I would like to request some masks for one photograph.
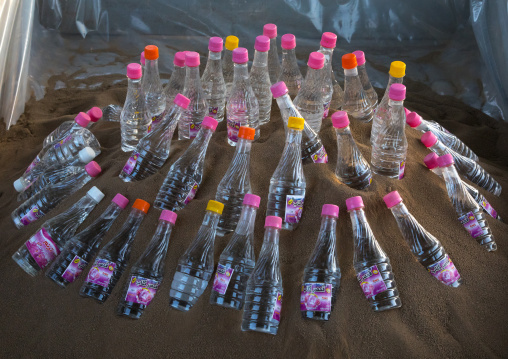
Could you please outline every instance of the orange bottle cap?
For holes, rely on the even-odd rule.
[[[159,54],[158,47],[154,45],[147,45],[145,48],[144,52],[145,54],[145,59],[150,60],[155,60],[159,58]]]
[[[147,202],[141,199],[136,199],[132,207],[133,208],[137,209],[145,213],[145,215],[148,211],[150,207],[150,204]]]
[[[356,57],[353,53],[349,53],[342,56],[342,67],[345,69],[352,69],[356,67],[357,67],[357,61]]]
[[[255,136],[255,132],[256,132],[254,128],[247,127],[241,126],[239,130],[239,132],[238,137],[241,138],[249,140],[254,140]]]

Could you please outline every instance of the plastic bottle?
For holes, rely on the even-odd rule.
[[[300,309],[303,318],[322,320],[328,320],[334,307],[338,290],[340,286],[341,272],[338,263],[336,248],[336,226],[339,213],[339,207],[331,204],[326,204],[322,206],[321,219],[321,225],[319,235],[314,250],[307,263],[304,270],[303,281],[301,292],[301,300]]]
[[[208,46],[209,52],[205,70],[201,78],[203,89],[208,105],[208,116],[215,118],[220,123],[224,118],[226,95],[226,87],[223,75],[222,62],[221,57],[223,46],[223,40],[219,37],[211,37]]]
[[[451,154],[445,154],[437,160],[446,184],[448,194],[459,217],[458,219],[467,231],[482,247],[488,251],[495,251],[497,248],[492,232],[480,207],[465,189],[454,165],[454,160]]]
[[[267,36],[261,35],[263,36],[257,36],[255,42],[255,52],[250,74],[250,82],[254,93],[257,99],[259,110],[259,126],[268,123],[270,119],[272,100],[272,94],[270,90],[271,83],[268,68],[268,57],[270,46],[270,40]]]
[[[12,258],[24,271],[33,276],[43,269],[56,258],[67,241],[72,238],[80,224],[86,219],[89,214],[102,199],[105,195],[96,187],[92,187],[79,201],[62,213],[45,222],[34,235],[21,246],[14,254]]]
[[[185,110],[189,104],[189,99],[179,93],[173,101],[173,105],[167,109],[166,113],[159,126],[141,139],[120,173],[119,177],[125,182],[138,181],[146,178],[156,173],[162,167],[169,156],[171,143],[173,135],[183,110]]]
[[[165,114],[164,112],[166,105],[166,96],[161,83],[158,66],[159,51],[157,46],[153,45],[147,45],[144,50],[145,58],[145,63],[142,76],[142,89],[145,102],[145,115],[152,121],[151,126],[151,131],[161,121]]]
[[[166,107],[171,106],[174,100],[177,95],[183,93],[184,88],[186,71],[185,66],[185,52],[176,52],[173,59],[174,69],[172,73],[169,81],[164,90],[166,95]]]
[[[81,112],[71,121],[65,121],[58,127],[54,130],[44,139],[43,144],[43,149],[56,143],[64,139],[76,131],[83,128],[88,128],[91,123],[91,117],[87,113]],[[43,155],[39,157],[39,155],[36,157],[42,158]]]
[[[329,109],[332,108],[336,110],[340,109],[343,103],[344,93],[337,81],[334,74],[332,66],[333,51],[336,46],[337,36],[336,34],[329,32],[324,32],[321,39],[319,52],[325,55],[325,63],[322,71],[321,71],[323,78],[321,84],[323,107],[323,119],[327,117],[329,113]]]
[[[210,303],[238,310],[242,310],[244,303],[246,286],[250,275],[255,265],[254,242],[254,228],[256,215],[260,202],[260,197],[256,195],[248,193],[243,197],[243,206],[238,224],[232,237],[228,244],[220,256],[214,280],[210,299]]]
[[[349,123],[348,114],[343,111],[337,111],[332,116],[332,123],[337,136],[337,145],[338,149],[337,164],[335,174],[340,181],[348,186],[359,190],[364,189],[370,185],[372,181],[372,173],[369,165],[359,150],[354,140],[349,127]]]
[[[178,160],[173,163],[159,191],[153,206],[158,209],[167,209],[175,212],[183,208],[194,198],[202,180],[205,157],[210,139],[217,126],[217,121],[210,117],[205,117],[197,136]]]
[[[401,307],[401,302],[389,259],[375,238],[373,233],[368,223],[363,209],[364,205],[361,196],[348,198],[346,201],[347,209],[350,214],[353,229],[354,249],[354,259],[353,263],[357,278],[363,292],[374,311],[382,311]]]
[[[461,276],[452,261],[439,241],[431,234],[425,230],[409,212],[405,205],[402,203],[402,199],[397,191],[393,191],[384,196],[383,200],[394,216],[401,232],[411,251],[417,259],[429,272],[433,276],[445,285],[452,287],[458,287],[462,282]]]
[[[389,121],[388,117],[389,103],[389,95],[390,89],[393,84],[402,84],[404,76],[405,76],[406,64],[400,61],[395,61],[391,63],[389,73],[389,80],[383,97],[376,108],[373,119],[370,140],[373,145],[378,139],[381,130],[387,126]]]
[[[119,105],[114,104],[110,104],[102,108],[103,117],[104,121],[115,122],[120,122],[121,118],[121,113],[123,109],[123,107]]]
[[[411,127],[424,133],[430,131],[447,147],[461,155],[469,158],[474,161],[478,162],[478,156],[458,138],[452,134],[437,129],[433,126],[429,126],[428,122],[424,120],[415,112],[411,112],[406,118],[406,123]]]
[[[301,218],[304,204],[306,188],[306,182],[302,164],[301,154],[301,147],[302,131],[304,126],[304,122],[303,118],[290,117],[288,123],[288,132],[286,138],[286,143],[279,163],[275,171],[270,180],[267,208],[267,216],[275,216],[283,218],[282,229],[290,230],[294,230],[297,226]]]
[[[238,133],[240,126],[250,127],[256,129],[256,139],[259,138],[259,105],[255,94],[251,86],[248,70],[248,50],[240,47],[233,50],[234,74],[234,78],[230,96],[227,102],[227,135],[229,144],[235,147],[238,140]]]
[[[128,88],[125,102],[122,109],[120,122],[122,139],[122,144],[121,149],[125,152],[130,152],[134,150],[140,139],[144,137],[149,132],[149,128],[151,124],[151,119],[145,116],[146,107],[141,82],[142,72],[141,65],[134,63],[127,65]]]
[[[206,288],[212,276],[214,268],[214,244],[217,225],[224,206],[221,202],[210,200],[207,206],[205,215],[201,226],[196,236],[183,255],[179,259],[175,274],[171,285],[169,305],[174,308],[183,311],[188,311],[196,302]]]
[[[487,172],[476,162],[468,158],[457,153],[444,145],[433,133],[429,131],[423,134],[420,141],[428,148],[440,156],[447,154],[449,154],[453,157],[456,168],[465,178],[481,187],[499,197],[501,193],[502,189],[501,185]]]
[[[234,64],[232,58],[234,49],[238,48],[239,44],[239,39],[235,36],[231,35],[226,38],[225,45],[225,49],[223,61],[223,73],[224,79],[226,86],[226,101],[228,100],[230,95],[233,82],[234,72]]]
[[[62,287],[65,288],[77,279],[95,255],[105,234],[106,234],[120,213],[127,205],[129,201],[126,197],[118,193],[104,212],[86,228],[77,234],[70,237],[68,241],[62,246],[60,254],[56,258],[46,272],[46,276]]]
[[[265,232],[262,246],[258,260],[252,273],[247,283],[244,309],[241,327],[242,331],[256,331],[276,335],[281,317],[283,290],[279,258],[279,238],[282,221],[281,217],[267,216],[265,222]]]
[[[120,230],[99,252],[80,290],[80,295],[94,299],[100,303],[104,303],[110,295],[124,271],[129,261],[132,243],[140,226],[142,221],[149,209],[150,204],[143,200],[137,198],[132,207],[131,212]]]
[[[405,99],[406,89],[404,85],[400,84],[393,84],[390,89],[390,97],[388,114],[385,118],[387,122],[385,124],[378,134],[378,138],[376,142],[372,143],[372,154],[371,159],[372,169],[375,173],[392,178],[402,179],[404,176],[408,144],[405,134],[405,114],[403,106],[403,100]]]
[[[225,208],[220,219],[217,229],[217,235],[222,236],[235,230],[242,210],[242,202],[246,194],[251,192],[250,171],[250,164],[251,144],[255,136],[255,129],[241,126],[239,132],[239,140],[232,159],[228,168],[224,176],[221,180],[218,186],[215,200],[224,204]]]
[[[173,212],[165,210],[161,213],[156,231],[149,244],[141,256],[133,266],[130,272],[129,279],[124,287],[117,309],[117,314],[127,316],[133,319],[139,319],[144,311],[152,301],[163,279],[165,260],[168,248],[170,237],[178,215]]]
[[[11,217],[15,225],[19,229],[41,218],[57,206],[61,201],[81,188],[90,180],[101,172],[100,167],[94,160],[85,166],[85,171],[69,177],[63,181],[55,184],[51,184],[47,186],[41,191],[23,203],[16,209],[12,212]]]
[[[305,120],[304,129],[302,135],[302,161],[311,161],[315,163],[328,163],[328,158],[327,153],[317,133],[313,130],[309,124]],[[298,117],[303,118],[299,111],[296,108],[288,93],[288,90],[284,82],[279,82],[271,86],[272,94],[276,100],[280,110],[282,119],[287,133],[287,124],[289,117]]]
[[[293,99],[295,98],[303,83],[303,78],[298,65],[295,51],[296,43],[296,37],[292,34],[286,34],[281,37],[282,59],[281,73],[278,82],[282,81],[287,85],[289,96]]]
[[[373,115],[373,109],[371,102],[363,88],[363,86],[359,74],[357,66],[357,59],[353,53],[342,55],[342,66],[344,70],[344,74],[345,78],[344,83],[344,101],[342,105],[342,110],[347,112],[354,119],[363,122],[371,122]]]
[[[277,26],[274,24],[265,24],[263,28],[263,35],[268,37],[270,40],[270,49],[268,55],[268,67],[270,78],[272,84],[276,83],[279,77],[280,77],[281,69],[280,61],[278,52],[277,41]]]
[[[435,121],[422,119],[424,118],[420,116],[420,117],[423,123],[424,122],[430,127],[435,130],[447,133],[447,134],[451,134],[447,129],[442,126],[437,122]],[[412,112],[406,109],[406,117]]]
[[[366,62],[365,55],[363,51],[357,50],[352,53],[356,56],[357,64],[358,75],[360,79],[364,92],[366,95],[374,112],[378,102],[378,96],[376,92],[372,86],[366,70]]]

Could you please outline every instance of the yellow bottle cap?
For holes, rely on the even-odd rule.
[[[398,61],[393,61],[390,66],[390,69],[389,74],[393,77],[400,78],[405,76],[406,65],[404,62]]]
[[[295,117],[289,117],[288,122],[288,128],[290,128],[298,130],[303,130],[305,121],[303,118]]]
[[[231,35],[226,38],[225,47],[226,49],[231,51],[239,47],[239,38],[235,36]]]
[[[214,212],[219,214],[220,215],[222,214],[224,206],[225,205],[217,201],[211,200],[210,200],[207,205],[207,206],[206,210]]]

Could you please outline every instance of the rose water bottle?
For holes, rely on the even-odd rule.
[[[173,59],[174,68],[169,81],[164,90],[166,97],[166,107],[171,106],[175,98],[178,94],[182,94],[184,89],[186,72],[185,65],[185,52],[176,52]]]
[[[376,92],[372,86],[367,73],[366,66],[366,61],[364,52],[357,50],[352,53],[356,56],[357,64],[358,76],[359,76],[363,89],[370,103],[370,105],[373,111],[374,112],[378,102],[378,96]]]
[[[329,32],[324,32],[321,39],[319,52],[325,55],[325,63],[322,71],[323,79],[321,89],[323,95],[322,99],[323,101],[323,119],[328,116],[330,108],[337,110],[341,108],[343,101],[344,93],[337,81],[334,74],[332,66],[333,51],[336,46],[337,36],[336,34]]]
[[[55,144],[60,141],[64,139],[73,133],[83,128],[89,128],[91,121],[91,117],[87,113],[81,112],[71,121],[65,121],[58,127],[54,130],[44,139],[43,144],[43,149]],[[40,159],[44,156],[42,155],[44,154],[36,156]]]
[[[270,46],[270,39],[266,36],[257,36],[255,42],[255,51],[254,58],[250,73],[250,82],[254,93],[258,101],[259,113],[259,126],[268,123],[270,119],[272,100],[272,94],[270,90],[271,85],[270,76],[268,70],[268,57]]]
[[[344,83],[344,101],[342,105],[342,110],[347,112],[354,119],[363,122],[369,122],[372,120],[373,112],[373,108],[369,99],[363,88],[359,75],[357,65],[357,59],[353,53],[342,55],[342,66],[344,70],[344,74],[345,78]]]
[[[270,76],[270,80],[272,84],[276,83],[280,75],[281,71],[281,67],[278,53],[277,40],[277,26],[274,24],[265,24],[263,28],[263,35],[266,36],[270,39],[270,48],[268,56],[268,67]]]
[[[142,77],[142,89],[145,102],[145,114],[151,121],[151,130],[160,123],[165,114],[164,111],[166,107],[166,95],[161,84],[158,66],[159,51],[157,46],[153,45],[146,46],[144,51],[145,57],[145,64]]]
[[[239,39],[235,36],[231,35],[226,38],[225,45],[225,49],[223,63],[223,73],[224,79],[226,86],[226,101],[228,100],[231,93],[231,89],[233,84],[234,70],[234,64],[232,58],[233,54],[233,50],[239,47]]]
[[[211,37],[208,46],[209,52],[205,70],[201,78],[201,81],[208,105],[208,116],[215,118],[220,123],[224,118],[226,95],[226,87],[223,75],[222,62],[221,57],[223,46],[223,40],[219,37]]]
[[[285,83],[288,89],[289,96],[293,99],[295,98],[301,87],[303,82],[303,78],[298,65],[295,51],[296,43],[295,35],[291,34],[286,34],[281,37],[282,57],[282,62],[281,73],[278,82],[282,81]]]

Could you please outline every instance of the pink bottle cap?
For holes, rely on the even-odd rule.
[[[218,121],[211,117],[207,116],[205,116],[203,121],[201,125],[202,127],[210,129],[214,132],[215,131],[218,124]]]
[[[174,56],[174,62],[173,60],[174,65],[180,67],[184,67],[185,65],[185,52],[176,52]]]
[[[322,208],[321,216],[331,216],[337,218],[338,218],[339,214],[339,207],[335,205],[331,204],[324,204]]]
[[[291,34],[286,34],[281,37],[281,46],[282,48],[287,50],[294,49],[296,46],[296,40],[295,35]]]
[[[357,196],[349,198],[346,201],[347,210],[349,211],[355,209],[364,208],[364,205],[363,200],[361,196]]]
[[[221,52],[223,49],[223,39],[219,37],[211,37],[209,41],[208,49],[213,52]]]
[[[401,101],[405,99],[406,93],[406,87],[402,84],[394,84],[390,86],[389,93],[389,98],[396,101]]]
[[[402,202],[402,198],[401,197],[397,191],[392,191],[383,197],[383,199],[387,207],[390,208],[396,205],[401,202]]]
[[[422,122],[422,118],[415,112],[410,112],[406,117],[406,122],[410,127],[415,128],[419,126]]]
[[[185,53],[185,66],[190,67],[198,67],[200,64],[200,57],[198,53],[196,52],[189,51]]]
[[[431,170],[438,167],[438,163],[437,162],[438,156],[433,152],[430,153],[424,157],[424,160],[423,160],[426,166]]]
[[[421,142],[428,148],[433,146],[437,142],[437,138],[432,132],[428,131],[429,132],[424,133],[421,138]]]
[[[357,65],[359,66],[364,65],[366,61],[365,59],[365,55],[363,51],[358,50],[353,52],[353,53],[356,57],[357,61]]]
[[[258,36],[257,36],[255,40],[255,47],[254,45],[255,50],[262,52],[266,52],[270,50],[270,38],[266,36],[262,35]]]
[[[337,35],[333,33],[329,32],[324,32],[321,39],[320,45],[327,48],[334,48],[336,47]]]
[[[140,64],[136,63],[131,63],[127,65],[127,77],[131,79],[137,79],[141,78],[142,74],[142,68]]]
[[[277,36],[277,26],[274,24],[265,24],[263,28],[263,34],[271,39],[278,37]]]
[[[91,177],[95,177],[101,173],[101,168],[96,161],[92,161],[85,165],[85,170]]]
[[[179,93],[178,93],[175,98],[173,102],[180,107],[184,109],[188,109],[187,108],[190,103],[190,99],[189,99],[185,96]]]
[[[80,112],[75,118],[75,122],[82,127],[86,127],[90,123],[91,119],[89,115],[83,112]]]
[[[96,122],[102,118],[103,114],[101,109],[98,107],[92,107],[88,112],[87,110],[87,114],[90,118],[91,122]]]
[[[350,122],[348,118],[348,116],[347,112],[343,111],[336,111],[332,116],[332,121],[333,127],[338,128],[344,128],[348,126]]]
[[[265,220],[265,228],[268,227],[272,227],[280,229],[282,225],[282,220],[280,217],[274,216],[267,216]]]
[[[310,68],[315,69],[319,69],[323,68],[325,60],[325,55],[319,52],[312,52],[309,56],[308,65]]]
[[[244,204],[249,205],[254,207],[259,208],[260,202],[260,197],[256,195],[252,194],[247,194],[244,196],[243,203]]]
[[[449,166],[455,163],[453,158],[451,154],[445,154],[445,155],[438,157],[437,162],[439,167],[444,167]]]
[[[404,107],[404,109],[406,117],[411,113],[411,111]]]
[[[125,209],[129,202],[129,199],[119,193],[118,192],[112,200],[113,203],[117,204],[120,208]]]
[[[176,221],[177,217],[177,214],[172,211],[168,210],[163,210],[159,218],[159,220],[163,220],[171,223],[174,225]]]
[[[274,98],[277,98],[282,96],[288,93],[288,90],[286,84],[282,81],[280,81],[271,86],[270,89]]]
[[[145,53],[143,50],[140,55],[140,62],[142,66],[145,66]]]
[[[232,59],[234,63],[241,64],[248,62],[248,50],[245,48],[239,47],[233,50]]]

